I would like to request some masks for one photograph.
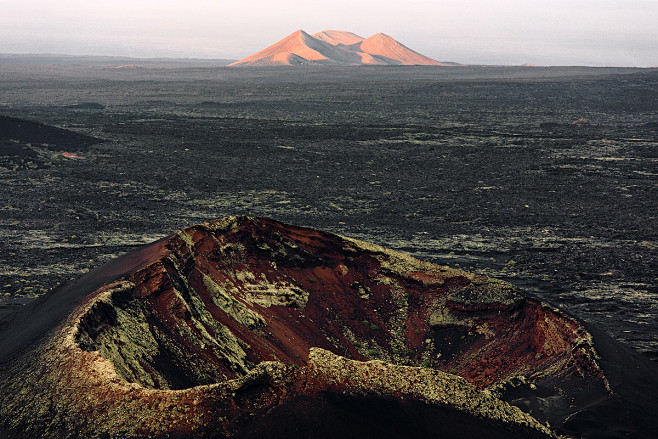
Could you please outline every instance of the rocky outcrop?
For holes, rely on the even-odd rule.
[[[415,411],[430,411],[434,419],[416,422],[426,426],[447,416],[463,417],[500,437],[555,437],[568,430],[548,426],[576,412],[581,405],[609,397],[612,391],[589,332],[576,320],[538,300],[522,295],[508,283],[432,264],[368,243],[259,218],[233,217],[194,226],[142,250],[140,254],[91,274],[73,290],[52,295],[77,294],[81,300],[57,324],[48,325],[23,348],[7,349],[0,374],[0,431],[32,437],[264,437],[305,437],[287,433],[291,416],[303,409],[307,428],[317,428],[329,412],[338,417],[327,434],[353,428],[354,419],[337,414],[356,397],[361,408],[383,404],[403,411],[412,403]],[[24,334],[34,330],[15,321],[13,327]],[[380,422],[391,422],[382,412],[374,415]]]

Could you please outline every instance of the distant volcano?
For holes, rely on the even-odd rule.
[[[454,65],[454,63],[439,62],[420,54],[405,46],[386,34],[379,33],[366,39],[350,32],[343,31],[327,30],[311,35],[302,30],[298,30],[285,38],[263,50],[230,65],[231,66],[262,66],[285,65],[430,65],[438,66]]]

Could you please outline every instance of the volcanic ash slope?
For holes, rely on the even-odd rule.
[[[380,33],[365,39],[353,33],[345,31],[327,30],[311,35],[302,30],[298,30],[274,44],[237,62],[230,64],[230,66],[252,66],[310,65],[329,66],[372,65],[414,65],[437,66],[454,65],[454,63],[441,63],[423,55],[405,46],[386,34]]]

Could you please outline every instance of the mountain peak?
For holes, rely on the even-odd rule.
[[[313,38],[313,37],[303,30],[300,29],[292,33],[280,41],[293,40],[299,40],[303,41],[309,38]]]
[[[297,36],[310,37],[310,35],[306,32],[303,30],[299,29],[291,34],[290,36]]]
[[[445,65],[421,54],[413,50],[402,44],[393,38],[383,33],[378,33],[363,41],[360,45],[361,51],[374,56],[384,57],[398,62],[404,65]]]
[[[231,66],[290,65],[307,64],[318,65],[454,65],[441,63],[412,50],[388,35],[383,33],[378,33],[366,39],[352,32],[335,30],[325,30],[311,35],[300,29],[265,49],[230,65]]]

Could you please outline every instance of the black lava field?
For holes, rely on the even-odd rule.
[[[658,220],[658,69],[637,69],[494,67],[280,68],[113,67],[35,63],[31,65],[0,64],[0,322],[23,304],[123,253],[192,224],[229,215],[254,215],[326,230],[405,251],[423,259],[509,280],[564,310],[601,327],[620,340],[658,360]]]

